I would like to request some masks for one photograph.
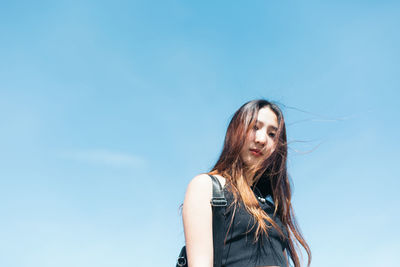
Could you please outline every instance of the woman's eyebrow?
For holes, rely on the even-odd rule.
[[[273,128],[273,130],[277,131],[279,129],[276,127],[271,125],[268,127]],[[262,121],[256,120],[257,125],[258,123],[262,125],[264,125],[264,123]]]

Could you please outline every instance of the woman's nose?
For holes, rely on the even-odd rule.
[[[265,145],[267,139],[266,134],[261,131],[257,131],[259,132],[256,132],[256,137],[255,142],[260,144]]]

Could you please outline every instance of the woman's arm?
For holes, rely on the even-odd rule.
[[[210,178],[207,174],[201,174],[194,177],[188,185],[184,200],[182,213],[188,263],[188,267],[213,267],[213,247],[212,224],[212,211],[210,203],[212,195],[212,182]]]

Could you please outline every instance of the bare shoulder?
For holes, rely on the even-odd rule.
[[[197,175],[190,181],[189,186],[191,185],[204,186],[211,185],[212,182],[210,176],[206,173],[202,173]]]
[[[188,185],[187,190],[187,194],[192,194],[201,195],[204,197],[210,196],[211,198],[212,190],[212,183],[211,179],[208,174],[204,173],[201,173],[192,178]]]
[[[192,213],[198,214],[202,212],[206,213],[211,211],[210,201],[212,196],[212,181],[210,177],[205,173],[201,173],[203,174],[199,174],[192,178],[187,187],[183,204],[182,214],[185,219],[186,215],[190,217],[194,216]]]
[[[212,187],[212,181],[210,177],[207,173],[203,173],[196,175],[190,182],[188,186],[188,190],[190,186],[191,189],[197,189],[201,190],[210,191],[211,193]],[[217,178],[223,188],[225,185],[225,183],[226,179],[220,175],[212,175]]]
[[[206,173],[201,173],[192,178],[187,187],[185,196],[184,205],[190,203],[197,202],[206,203],[208,204],[212,197],[212,180],[210,176]],[[219,175],[213,175],[218,179],[222,187],[226,186],[225,185],[225,178]]]

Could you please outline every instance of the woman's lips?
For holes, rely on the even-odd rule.
[[[259,151],[261,150],[254,149],[250,149],[251,153],[256,156],[260,156],[263,154]]]

